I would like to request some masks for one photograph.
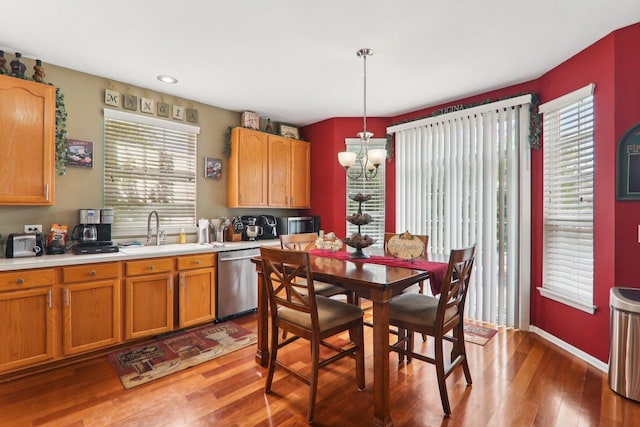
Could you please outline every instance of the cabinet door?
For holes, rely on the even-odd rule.
[[[130,339],[161,334],[173,330],[173,277],[171,273],[164,273],[126,278],[125,285],[126,289],[125,306],[125,338]]]
[[[50,360],[54,357],[55,312],[52,301],[52,287],[44,287],[20,291],[0,293],[0,337],[2,337],[2,345],[0,345],[0,372],[6,371]]]
[[[120,343],[121,339],[121,306],[120,281],[115,279],[70,285],[63,288],[63,349],[65,356]]]
[[[7,76],[0,76],[0,121],[2,128],[0,135],[0,151],[8,161],[3,161],[0,177],[0,205],[54,205],[55,102],[55,87],[48,85]]]
[[[267,166],[268,144],[267,134],[261,132],[243,128],[233,128],[231,142],[231,156],[228,161],[228,179],[227,203],[228,207],[267,207]]]
[[[283,137],[269,136],[269,156],[268,160],[269,180],[268,201],[270,207],[289,207],[290,203],[290,179],[291,172],[290,168],[291,156],[291,141]]]
[[[291,156],[290,171],[291,175],[290,184],[290,208],[310,208],[310,144],[306,142],[297,140],[291,140]]]
[[[179,327],[182,328],[206,322],[215,319],[215,268],[202,269],[183,271],[179,273]]]

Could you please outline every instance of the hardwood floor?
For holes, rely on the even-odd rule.
[[[301,426],[305,425],[308,387],[277,369],[271,396],[263,393],[265,370],[254,363],[255,346],[252,346],[192,368],[129,390],[124,389],[104,356],[99,358],[0,384],[0,426]],[[398,365],[396,353],[390,356],[392,417],[396,426],[563,426],[637,426],[640,421],[640,404],[618,396],[608,387],[606,374],[531,333],[503,329],[485,346],[467,343],[473,386],[467,387],[460,369],[447,380],[452,412],[450,417],[443,417],[434,366],[417,361]],[[315,426],[368,426],[372,418],[372,381],[371,328],[365,328],[367,343],[367,390],[357,392],[353,359],[341,360],[320,373]],[[285,356],[303,369],[307,366],[308,347],[302,344]],[[235,320],[246,328],[256,331],[254,315]]]

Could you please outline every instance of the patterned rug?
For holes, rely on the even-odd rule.
[[[471,324],[465,323],[464,325],[465,341],[484,346],[493,336],[497,334],[498,330],[494,329],[486,328],[482,326]]]
[[[160,337],[151,343],[147,343],[109,354],[108,359],[127,390],[134,387],[216,358],[253,344],[258,340],[256,334],[244,329],[230,321],[217,324],[211,324],[171,335]]]

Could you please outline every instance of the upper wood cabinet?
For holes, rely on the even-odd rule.
[[[309,183],[310,171],[310,146],[307,142],[278,136],[270,135],[269,139],[269,192],[268,199],[270,207],[299,208],[310,208],[310,187]]]
[[[55,124],[56,104],[55,87],[46,84],[0,75],[0,151],[4,159],[0,176],[0,205],[54,205],[55,161]]]
[[[228,207],[267,207],[267,188],[268,182],[267,167],[268,145],[268,134],[244,128],[233,128],[231,139],[231,156],[228,160],[228,180],[227,203]]]
[[[239,127],[232,130],[231,147],[231,154],[228,165],[228,207],[310,208],[310,143]]]

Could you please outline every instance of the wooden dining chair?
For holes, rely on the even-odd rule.
[[[390,251],[388,245],[389,240],[393,237],[398,235],[398,233],[391,233],[385,232],[384,237],[384,254],[387,256],[392,256],[396,257],[398,255]],[[428,259],[427,250],[429,239],[429,235],[412,235],[422,241],[424,245],[424,249],[422,253],[418,258],[423,259]],[[420,294],[424,294],[424,281],[420,281],[418,285]]]
[[[392,299],[389,304],[389,324],[398,328],[398,341],[390,346],[390,350],[398,352],[400,362],[406,357],[408,363],[415,358],[435,365],[442,404],[445,414],[450,415],[451,411],[446,386],[446,379],[456,367],[462,366],[468,386],[472,384],[465,347],[463,318],[466,298],[475,257],[475,245],[468,248],[451,251],[447,272],[439,298],[413,293],[402,294]],[[413,338],[414,331],[434,337],[434,358],[414,351]],[[449,364],[445,368],[444,353],[444,340],[453,343]],[[450,336],[446,335],[449,331],[453,331]]]
[[[266,247],[260,247],[264,281],[268,294],[272,329],[270,355],[265,387],[265,392],[270,394],[276,366],[282,368],[299,380],[310,386],[307,416],[308,424],[313,423],[318,383],[319,369],[346,356],[355,357],[357,386],[360,391],[365,389],[364,356],[363,311],[354,305],[315,294],[314,281],[309,262],[309,253]],[[310,341],[311,353],[311,371],[309,376],[304,376],[300,371],[285,364],[278,359],[278,351],[299,338]],[[328,338],[348,330],[351,342],[341,347],[326,341]],[[334,354],[330,357],[320,360],[320,345],[330,349]],[[299,284],[295,283],[298,277],[305,277],[306,293],[301,293]],[[278,337],[280,329],[290,332],[291,337],[281,342]],[[295,363],[300,363],[296,357]]]
[[[316,248],[315,243],[318,238],[318,233],[302,233],[298,234],[280,235],[279,237],[282,249],[287,250],[308,251]],[[352,292],[342,287],[318,281],[315,281],[315,294],[326,297],[330,297],[338,295],[345,295],[348,303],[354,303],[354,297]],[[299,283],[303,286],[302,291],[304,293],[304,280],[300,278]]]

